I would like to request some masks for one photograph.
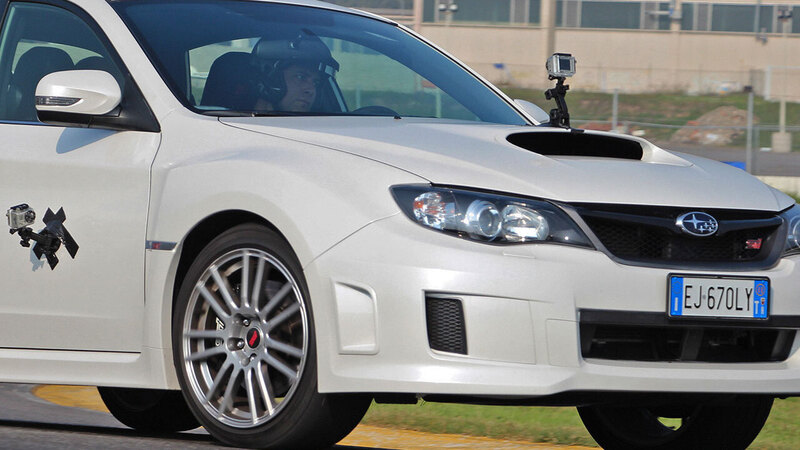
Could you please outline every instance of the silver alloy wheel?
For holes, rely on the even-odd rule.
[[[305,302],[297,282],[283,263],[268,253],[256,248],[242,248],[224,254],[207,267],[195,285],[189,299],[181,336],[184,367],[195,397],[207,412],[223,424],[238,428],[251,428],[263,424],[278,414],[296,390],[306,362],[309,327]]]

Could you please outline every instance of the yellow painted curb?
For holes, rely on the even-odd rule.
[[[34,395],[48,401],[62,406],[75,407],[104,412],[109,413],[108,409],[106,408],[95,387],[80,386],[39,385],[35,387],[32,391]]]
[[[414,450],[419,449],[444,448],[463,449],[547,449],[592,450],[586,447],[572,446],[559,446],[507,440],[501,440],[479,437],[457,435],[437,434],[405,430],[399,430],[366,425],[360,425],[338,445],[360,447],[391,448]],[[34,395],[52,403],[64,406],[81,408],[104,412],[108,412],[101,399],[95,387],[76,386],[39,385],[33,389]]]

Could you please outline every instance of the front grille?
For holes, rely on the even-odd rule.
[[[625,261],[634,263],[691,265],[696,264],[736,264],[745,266],[755,263],[771,264],[778,255],[773,250],[782,220],[773,213],[762,213],[710,210],[705,211],[718,219],[719,231],[712,236],[702,237],[692,236],[681,231],[675,223],[677,217],[691,210],[684,208],[642,207],[599,207],[595,205],[578,206],[576,210],[597,238],[612,256]]]
[[[795,329],[777,329],[730,327],[726,328],[676,326],[662,327],[627,325],[602,325],[582,323],[580,327],[582,356],[588,358],[620,360],[671,362],[703,362],[736,363],[777,362],[788,358],[796,333]]]
[[[426,317],[429,345],[431,349],[450,353],[467,354],[467,348],[463,308],[461,301],[457,299],[427,297],[426,302]]]
[[[680,235],[667,228],[634,224],[629,224],[593,219],[585,220],[605,247],[616,256],[625,259],[649,261],[655,260],[719,262],[742,262],[755,260],[769,252],[762,248],[758,250],[747,249],[745,245],[748,240],[761,240],[762,244],[774,232],[775,227],[737,231],[707,238]]]

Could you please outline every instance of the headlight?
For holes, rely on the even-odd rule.
[[[788,231],[786,244],[785,246],[784,255],[800,254],[800,205],[794,204],[796,205],[781,215],[788,225]]]
[[[396,201],[405,214],[419,224],[443,232],[478,241],[504,244],[517,243],[549,242],[591,247],[589,240],[571,219],[557,207],[545,201],[527,199],[456,189],[416,185],[403,185],[390,188]]]

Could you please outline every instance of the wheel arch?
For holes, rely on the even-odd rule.
[[[288,240],[274,224],[261,216],[249,211],[236,209],[220,211],[206,217],[196,224],[186,235],[180,247],[180,254],[173,282],[172,303],[169,316],[170,320],[174,311],[174,305],[186,274],[192,263],[205,246],[212,240],[227,230],[246,223],[254,223],[265,226],[275,232],[288,244]]]
[[[175,256],[164,262],[165,278],[161,283],[156,281],[151,288],[152,294],[163,300],[153,302],[145,314],[145,329],[145,344],[160,349],[165,377],[163,384],[155,384],[151,387],[174,389],[178,387],[175,368],[172,363],[172,320],[175,309],[175,304],[185,277],[193,262],[206,245],[219,235],[236,226],[249,223],[259,224],[273,231],[295,251],[284,233],[271,221],[248,209],[228,209],[211,213],[196,221],[188,230],[180,241]]]

